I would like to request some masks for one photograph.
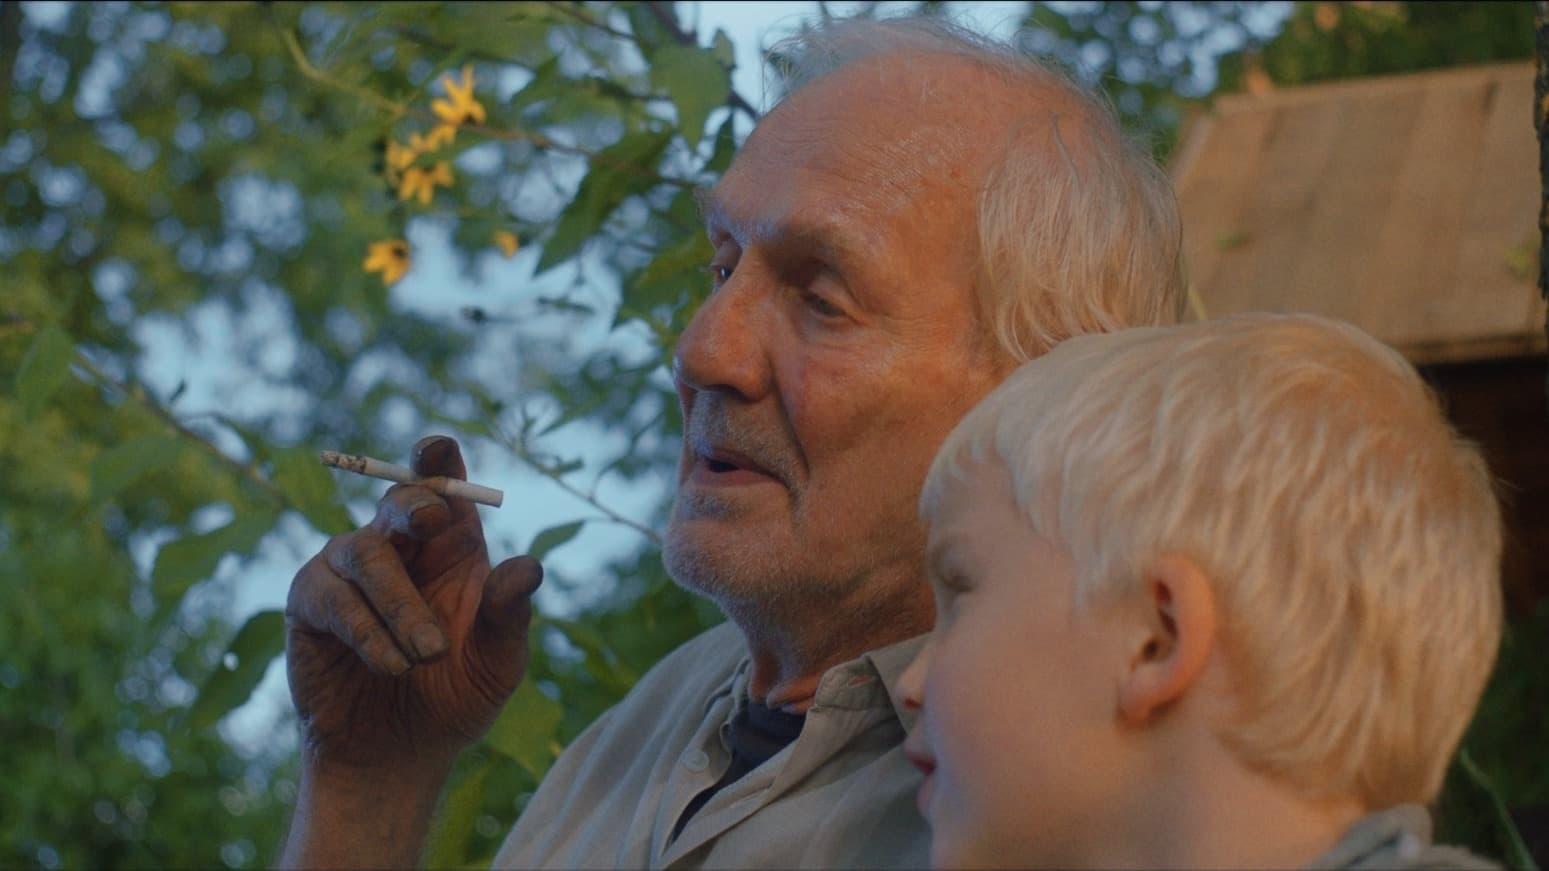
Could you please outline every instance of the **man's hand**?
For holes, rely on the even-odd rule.
[[[398,483],[385,494],[370,526],[332,538],[295,576],[287,603],[287,665],[291,692],[304,730],[302,791],[282,865],[406,865],[415,862],[436,798],[458,752],[486,732],[525,672],[531,595],[541,582],[542,568],[531,556],[508,559],[492,570],[476,506],[466,500],[441,497],[424,487]],[[415,445],[413,467],[419,476],[467,477],[456,441],[431,436]]]
[[[440,497],[425,487],[398,483],[383,496],[371,525],[334,538],[296,574],[287,603],[287,662],[291,692],[302,723],[306,761],[368,773],[380,767],[449,760],[486,732],[525,671],[531,594],[541,582],[541,566],[529,557],[516,557],[491,568],[477,508],[467,500]],[[432,436],[415,445],[413,465],[417,475],[467,478],[456,441]]]

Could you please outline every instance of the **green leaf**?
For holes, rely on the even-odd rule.
[[[549,552],[568,542],[576,536],[584,525],[585,521],[576,521],[545,529],[537,534],[528,550],[528,555],[541,561]]]
[[[737,145],[735,135],[735,114],[729,114],[717,132],[712,154],[704,167],[705,171],[718,175],[722,174],[728,169],[737,150]]]
[[[507,703],[486,738],[486,743],[498,751],[512,758],[536,778],[541,779],[554,757],[550,748],[563,715],[562,705],[542,693],[533,680],[524,680]]]
[[[278,610],[265,610],[250,617],[237,633],[215,670],[203,684],[195,701],[187,713],[187,725],[194,730],[204,730],[245,702],[262,679],[270,662],[284,650],[284,614]]]
[[[326,467],[322,466],[316,453],[306,448],[291,448],[275,452],[272,480],[284,493],[291,506],[301,513],[318,530],[329,535],[342,533],[352,528],[353,524],[347,512],[337,500],[335,484]]]
[[[487,777],[492,766],[487,762],[471,771],[452,787],[437,814],[436,825],[430,836],[424,860],[424,868],[460,868],[468,866],[468,846],[482,808]]]
[[[679,238],[675,243],[659,252],[657,256],[628,283],[624,291],[621,305],[615,317],[614,326],[632,318],[649,317],[659,307],[666,305],[677,307],[697,304],[709,285],[709,278],[703,271],[714,255],[714,249],[703,233],[690,233]]]
[[[575,197],[560,215],[544,248],[536,269],[540,273],[576,254],[586,240],[596,234],[611,213],[628,197],[654,187],[660,179],[655,170],[656,162],[671,139],[670,132],[650,131],[630,134],[592,157],[590,170],[579,186]]]
[[[75,347],[70,335],[57,327],[50,325],[40,329],[21,361],[16,377],[16,394],[20,403],[24,421],[34,417],[69,376],[69,366],[75,355]]]
[[[567,88],[573,84],[571,80],[564,76],[559,69],[558,58],[555,55],[534,69],[531,79],[510,97],[509,103],[513,108],[523,109],[553,98],[564,96]]]
[[[190,535],[163,544],[157,553],[152,573],[152,586],[156,599],[164,605],[170,605],[179,600],[189,587],[213,574],[222,557],[230,553],[249,553],[273,527],[278,517],[271,512],[241,513],[227,525],[205,533]]]
[[[1488,808],[1498,841],[1502,847],[1507,867],[1529,871],[1539,871],[1535,862],[1514,822],[1503,798],[1486,773],[1477,764],[1467,748],[1462,748],[1459,752],[1456,760],[1471,786],[1476,790],[1481,804]]]
[[[585,668],[598,681],[621,695],[638,681],[640,674],[623,662],[596,628],[584,622],[550,617],[534,617],[533,628],[551,627],[562,633],[568,641],[582,650],[585,655]]]
[[[716,60],[723,66],[729,70],[734,70],[736,66],[735,50],[732,41],[723,29],[717,29],[711,45],[711,51]]]
[[[183,448],[183,442],[175,437],[159,435],[142,435],[101,451],[92,461],[90,472],[92,501],[97,502],[110,498],[143,476],[171,465],[176,461]]]
[[[668,45],[659,49],[652,61],[650,76],[653,85],[665,91],[677,108],[680,131],[689,147],[698,148],[710,111],[725,103],[730,90],[730,73],[712,51],[689,45]]]
[[[649,3],[637,3],[622,4],[639,48],[649,62],[665,46],[675,44],[676,34],[658,18]],[[676,26],[677,13],[673,3],[661,4],[666,7],[670,18]]]

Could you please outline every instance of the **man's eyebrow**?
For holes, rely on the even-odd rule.
[[[711,188],[699,186],[692,189],[692,196],[701,221],[707,225],[712,223],[724,224],[725,215],[724,206]]]
[[[803,246],[814,249],[841,267],[857,262],[861,244],[843,231],[841,225],[827,221],[798,220],[772,226],[751,224],[732,215],[724,202],[712,188],[697,187],[692,195],[702,220],[708,228],[724,230],[741,239],[751,236],[778,247]]]

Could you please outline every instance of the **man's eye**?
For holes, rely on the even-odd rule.
[[[804,291],[802,295],[804,304],[816,314],[825,318],[835,318],[843,316],[844,312],[822,297],[814,293]]]

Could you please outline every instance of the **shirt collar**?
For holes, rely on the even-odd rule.
[[[908,709],[904,703],[901,682],[902,676],[926,642],[928,635],[922,634],[864,654],[862,659],[867,660],[883,684],[895,714],[907,730],[912,729],[916,712]]]
[[[912,728],[916,714],[904,706],[900,680],[929,636],[922,634],[863,654],[856,659],[832,668],[821,678],[814,703],[853,707],[858,695],[870,696],[856,680],[868,677],[881,684],[894,714],[907,730]],[[747,690],[752,662],[745,653],[727,687],[734,702],[727,717],[728,723],[747,702]]]

